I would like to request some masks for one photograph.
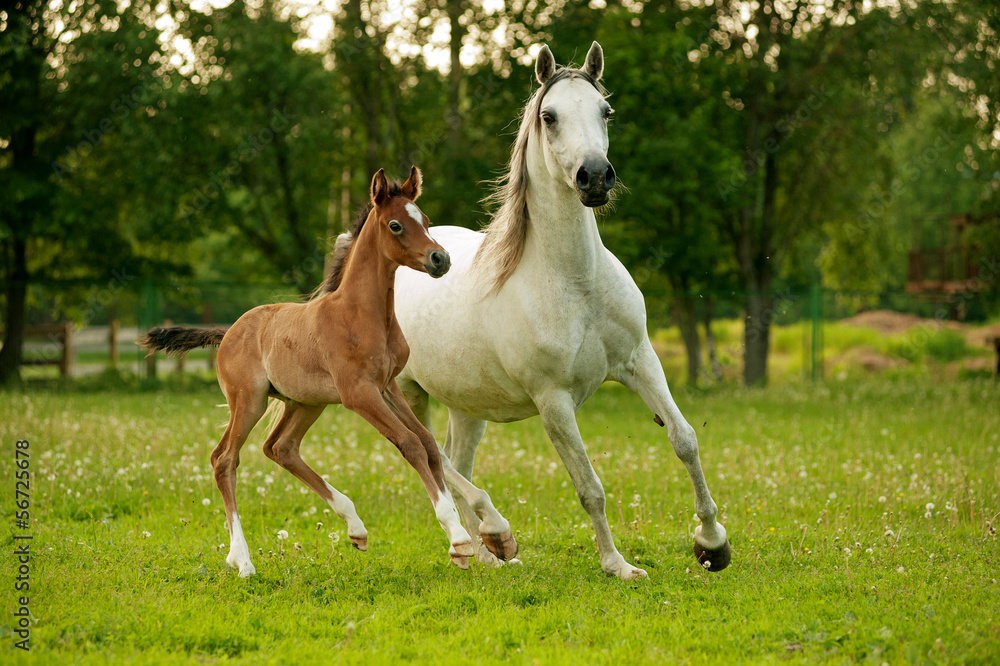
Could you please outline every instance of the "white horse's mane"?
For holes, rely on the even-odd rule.
[[[493,192],[484,199],[484,205],[498,207],[490,222],[483,230],[485,237],[474,258],[473,269],[486,272],[491,285],[489,293],[494,294],[501,288],[517,268],[523,252],[529,220],[527,205],[527,147],[533,132],[538,130],[540,124],[539,109],[542,100],[550,88],[559,81],[566,78],[582,78],[590,82],[604,96],[606,92],[599,82],[582,70],[565,66],[555,72],[530,99],[525,108],[506,172],[491,183],[494,187]]]

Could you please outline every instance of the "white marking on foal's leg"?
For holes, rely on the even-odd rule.
[[[346,523],[349,537],[353,546],[362,551],[367,551],[367,531],[356,511],[354,503],[345,495],[337,490],[324,480],[325,485],[332,497],[328,503],[336,514]]]
[[[230,551],[225,561],[232,567],[238,569],[240,578],[246,577],[256,573],[255,569],[250,559],[249,549],[242,530],[238,513],[234,513],[232,517],[230,531]]]
[[[439,496],[434,505],[435,514],[441,526],[447,534],[450,544],[449,553],[454,564],[463,569],[468,568],[468,558],[474,556],[475,552],[470,535],[461,524],[458,512],[450,492],[446,488]]]

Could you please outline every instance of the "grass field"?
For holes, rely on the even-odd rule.
[[[417,476],[365,423],[338,407],[329,408],[302,445],[306,459],[353,499],[370,532],[369,553],[350,549],[344,527],[317,497],[262,455],[263,424],[244,449],[237,496],[258,575],[241,581],[224,563],[229,537],[208,460],[226,416],[218,389],[189,392],[0,392],[4,534],[2,663],[498,663],[890,663],[1000,663],[1000,554],[994,530],[1000,506],[1000,391],[994,381],[939,382],[883,379],[816,386],[789,383],[763,391],[677,392],[678,402],[699,435],[703,465],[735,551],[731,568],[715,575],[699,570],[691,553],[694,514],[692,488],[666,437],[636,396],[618,386],[606,386],[579,413],[580,428],[608,495],[608,515],[621,553],[649,571],[649,580],[626,583],[602,575],[588,521],[537,419],[490,428],[477,458],[477,480],[509,519],[521,545],[522,567],[455,569]],[[14,441],[29,438],[32,475],[31,652],[14,649],[13,623]],[[442,433],[446,414],[436,411],[436,427]]]

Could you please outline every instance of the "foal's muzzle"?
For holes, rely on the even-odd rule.
[[[428,274],[434,278],[438,278],[447,273],[451,264],[449,252],[442,250],[429,250],[423,265]]]
[[[614,168],[607,159],[602,156],[596,156],[585,159],[576,174],[575,181],[580,199],[585,206],[594,207],[606,204],[610,198],[609,194],[616,184],[616,176]]]

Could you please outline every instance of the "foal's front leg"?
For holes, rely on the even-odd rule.
[[[399,449],[404,458],[417,472],[423,483],[434,508],[437,519],[450,540],[449,553],[454,564],[464,569],[468,567],[468,557],[475,555],[471,538],[461,524],[455,504],[445,483],[440,454],[435,450],[427,451],[416,434],[407,428],[386,404],[380,391],[371,383],[337,387],[344,406],[363,417]]]
[[[446,480],[459,496],[467,502],[480,521],[478,532],[484,544],[495,557],[505,561],[515,557],[519,548],[511,532],[509,523],[495,508],[489,495],[484,491],[477,487],[455,469],[448,458],[439,447],[433,435],[416,416],[410,408],[401,389],[396,381],[391,381],[383,397],[387,405],[406,427],[418,436],[429,456],[435,453],[440,456]]]

